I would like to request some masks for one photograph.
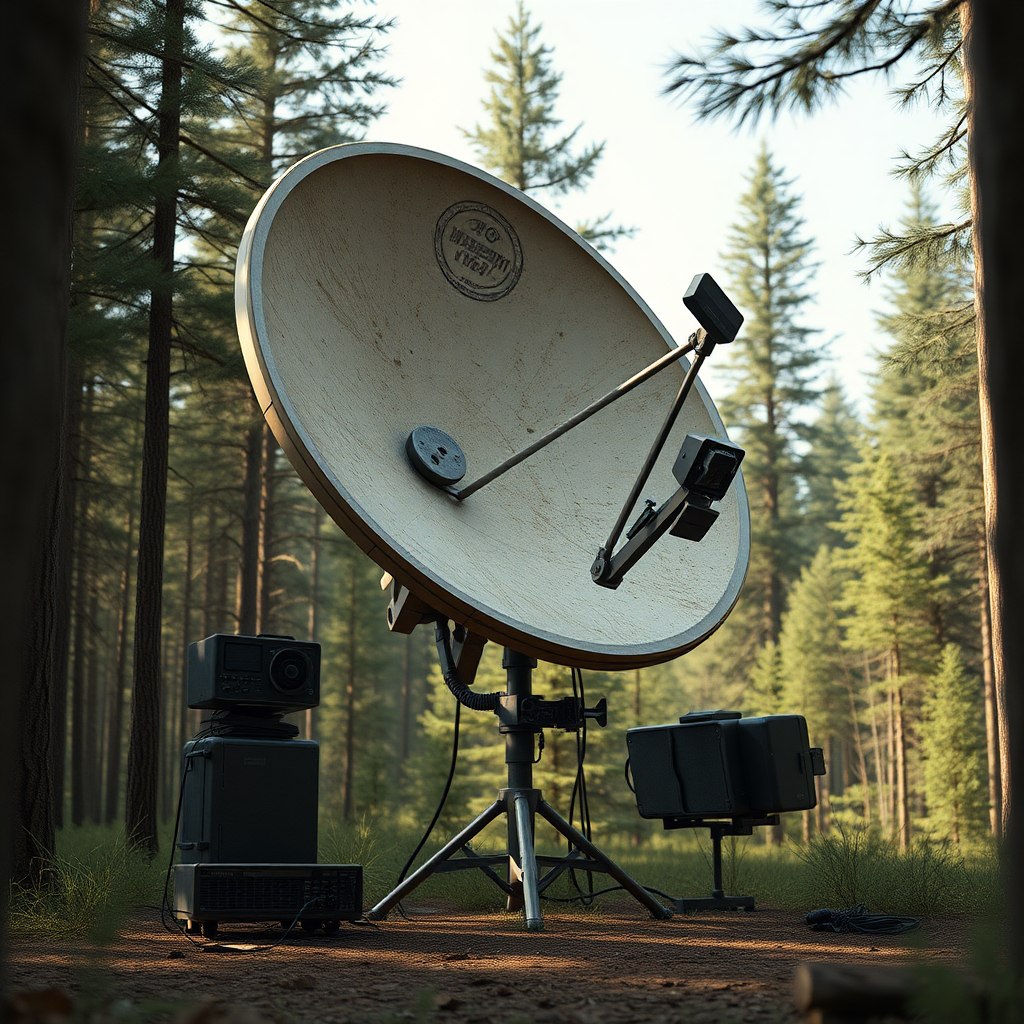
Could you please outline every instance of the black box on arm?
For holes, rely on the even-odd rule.
[[[626,732],[629,763],[639,813],[646,818],[749,818],[814,807],[816,803],[814,776],[825,772],[821,748],[810,748],[805,718],[794,714],[742,719],[739,712],[713,711],[684,714],[677,723],[633,728]]]

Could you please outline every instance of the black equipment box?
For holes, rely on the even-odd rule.
[[[628,758],[639,812],[645,818],[719,818],[760,817],[783,812],[813,808],[816,803],[815,776],[826,773],[821,748],[810,748],[805,718],[798,715],[780,715],[742,719],[739,712],[697,712],[681,717],[679,723],[627,729]]]
[[[288,924],[298,915],[302,922],[338,922],[362,917],[362,869],[361,865],[341,864],[206,863],[176,865],[174,869],[174,908],[176,916],[199,922],[278,920]]]
[[[288,637],[215,634],[190,645],[187,684],[188,707],[196,709],[228,709],[240,706],[276,709],[283,712],[312,708],[318,706],[320,691],[320,644],[298,641]]]
[[[315,741],[214,737],[192,740],[183,747],[183,785],[181,819],[178,845],[181,863],[283,863],[312,864],[317,860],[318,816],[318,745]]]

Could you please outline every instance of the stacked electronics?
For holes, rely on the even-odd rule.
[[[319,750],[316,741],[298,739],[298,728],[283,718],[288,713],[316,707],[319,702],[320,645],[265,633],[255,637],[217,634],[189,646],[188,707],[212,712],[200,733],[184,746],[180,828],[178,838],[179,862],[175,867],[175,911],[189,929],[213,937],[222,921],[279,921],[285,928],[299,922],[304,930],[336,934],[343,920],[354,920],[362,915],[362,866],[317,863]]]

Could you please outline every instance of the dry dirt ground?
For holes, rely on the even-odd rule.
[[[223,923],[212,950],[165,931],[154,915],[137,917],[118,940],[97,955],[79,943],[11,936],[10,992],[59,987],[84,1005],[91,984],[89,969],[98,965],[104,1010],[92,1020],[144,1020],[156,1015],[145,1004],[171,1004],[188,1024],[256,1024],[260,1022],[336,1024],[427,1022],[438,1024],[623,1024],[637,1022],[796,1022],[791,993],[794,968],[802,961],[868,964],[904,963],[918,956],[954,965],[964,958],[966,929],[951,922],[926,921],[915,948],[904,938],[814,933],[796,912],[762,909],[752,912],[706,912],[654,922],[640,906],[615,902],[598,911],[546,912],[543,932],[525,932],[520,915],[467,913],[437,903],[410,909],[407,921],[395,914],[375,927],[345,925],[338,936],[291,936],[271,950],[247,953],[222,951],[224,946],[270,942],[282,933]]]

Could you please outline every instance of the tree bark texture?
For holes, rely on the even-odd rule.
[[[895,755],[896,759],[896,793],[898,840],[900,849],[904,851],[908,849],[911,841],[911,820],[909,808],[909,801],[906,754],[907,750],[907,742],[902,688],[898,686],[893,689]]]
[[[178,674],[180,695],[177,742],[174,746],[175,757],[178,748],[184,745],[189,735],[189,712],[187,699],[188,685],[188,662],[187,653],[191,642],[202,638],[192,636],[193,573],[195,518],[194,495],[190,494],[187,513],[186,541],[181,622],[182,630],[179,645],[179,654],[181,658],[181,668]]]
[[[60,452],[65,364],[65,338],[70,276],[71,232],[79,87],[85,36],[85,7],[76,0],[40,0],[6,10],[1,64],[6,105],[2,141],[2,166],[17,169],[19,180],[32,184],[5,212],[4,234],[8,252],[16,255],[5,267],[4,331],[0,345],[0,433],[9,442],[0,446],[0,557],[4,578],[0,593],[0,647],[11,655],[5,672],[0,673],[0,700],[5,711],[0,718],[0,884],[5,884],[15,867],[21,875],[28,832],[44,847],[52,843],[53,802],[51,763],[53,677],[49,673],[60,619],[59,570],[52,571],[62,523],[53,521],[52,510],[59,507]],[[6,936],[7,898],[0,900],[0,992],[6,991]],[[30,764],[19,763],[26,752],[34,754]]]
[[[975,225],[984,274],[980,281],[984,329],[978,349],[983,432],[988,418],[993,452],[995,515],[989,530],[995,552],[991,567],[993,651],[995,655],[997,691],[1004,696],[999,708],[1002,764],[1007,943],[1012,965],[1019,977],[1024,968],[1024,825],[1013,809],[1011,797],[1024,780],[1024,631],[1020,627],[1024,611],[1024,423],[1019,414],[1020,383],[1024,378],[1024,356],[1020,336],[1020,299],[1024,291],[1024,253],[1019,242],[1024,224],[1024,192],[1020,187],[1021,168],[1024,164],[1024,82],[1019,71],[1019,41],[1024,31],[1024,5],[999,3],[994,0],[972,0],[969,27],[969,63],[974,75],[971,159],[977,204]]]
[[[71,823],[76,826],[83,824],[85,817],[85,703],[87,655],[89,622],[87,597],[91,572],[89,563],[88,524],[90,515],[92,458],[91,423],[95,391],[94,380],[89,380],[85,387],[80,432],[80,460],[76,472],[76,508],[75,581],[73,598],[74,622],[71,688],[70,786],[71,794]]]
[[[126,513],[125,532],[125,550],[119,586],[118,619],[116,638],[116,660],[109,707],[104,820],[108,825],[117,818],[121,768],[122,730],[127,662],[127,633],[131,591],[131,573],[134,551],[134,507]]]
[[[160,108],[158,118],[158,179],[162,179],[161,192],[154,207],[153,256],[158,278],[151,292],[141,488],[132,698],[127,772],[126,832],[131,842],[153,854],[157,853],[157,792],[161,698],[161,655],[163,565],[169,433],[170,354],[173,329],[173,277],[177,200],[176,184],[179,141],[184,13],[184,0],[168,0],[166,8]]]
[[[998,724],[998,704],[992,655],[990,600],[988,585],[988,557],[985,537],[983,533],[979,539],[979,594],[982,652],[982,664],[989,792],[990,828],[992,835],[1002,836],[1002,802],[999,729]]]
[[[86,820],[97,823],[100,819],[100,773],[102,738],[102,729],[100,679],[100,654],[98,640],[100,630],[98,621],[99,601],[95,580],[91,579],[89,585],[85,655],[86,661],[83,719],[84,730],[83,745],[84,770],[82,787]]]
[[[993,369],[990,364],[991,350],[987,336],[988,308],[985,293],[986,286],[984,233],[987,225],[983,203],[983,191],[978,176],[978,113],[984,114],[976,96],[977,76],[981,68],[972,28],[975,3],[965,1],[960,8],[961,29],[964,42],[964,90],[967,107],[968,157],[970,174],[977,354],[979,381],[979,408],[988,574],[991,656],[996,699],[1002,791],[1001,796],[1001,830],[1005,834],[1011,809],[1008,764],[1010,741],[1007,730],[1003,628],[1004,623],[1002,574],[1004,568],[997,555],[998,488],[1002,481],[998,467],[993,404]],[[992,125],[992,130],[1001,131],[998,126]]]
[[[72,599],[76,526],[74,512],[76,501],[75,469],[79,454],[84,373],[80,363],[69,352],[64,391],[64,413],[60,448],[61,452],[55,515],[59,534],[56,547],[56,573],[54,602],[57,615],[54,640],[48,670],[52,689],[51,730],[54,740],[51,746],[51,771],[55,788],[54,818],[57,829],[64,827],[65,782],[67,745],[64,740],[67,730],[68,696],[68,671],[70,652]]]

